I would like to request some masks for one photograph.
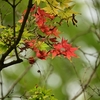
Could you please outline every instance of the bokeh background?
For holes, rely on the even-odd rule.
[[[44,86],[48,88],[52,89],[53,93],[58,100],[72,100],[82,89],[82,88],[87,82],[90,79],[92,80],[89,83],[87,89],[84,90],[79,97],[73,100],[100,100],[100,65],[98,65],[98,69],[95,72],[94,76],[91,78],[91,74],[95,68],[98,61],[97,60],[100,50],[100,37],[99,39],[100,33],[100,0],[72,0],[76,3],[73,9],[74,10],[80,13],[76,16],[77,22],[78,20],[77,27],[71,24],[73,23],[69,23],[69,27],[65,21],[58,29],[62,32],[61,36],[68,40],[73,45],[79,47],[79,50],[76,52],[79,57],[80,58],[73,58],[71,63],[69,60],[62,57],[57,57],[53,59],[41,60],[37,60],[36,62],[30,70],[24,76],[13,89],[11,94],[12,98],[11,97],[6,99],[7,100],[21,100],[20,96],[21,96],[26,92],[32,89],[37,84],[41,86]],[[9,68],[3,69],[2,73],[3,91],[5,95],[14,82],[24,71],[29,65],[29,63],[25,60],[23,63],[8,67]],[[0,21],[3,20],[4,25],[12,25],[12,8],[6,3],[2,0],[0,0],[0,14],[2,11],[3,17]],[[18,21],[21,17],[22,12],[26,9],[28,0],[22,0],[22,1],[18,6],[16,12],[16,21]],[[27,51],[27,55],[31,55],[30,51]]]

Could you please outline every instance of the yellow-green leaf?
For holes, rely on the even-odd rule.
[[[36,1],[38,6],[39,5],[41,1],[47,2],[45,1],[47,0],[34,0],[35,3]]]
[[[6,28],[6,26],[0,25],[1,30],[2,28]]]

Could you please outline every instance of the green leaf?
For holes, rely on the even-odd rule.
[[[52,96],[52,91],[48,89],[47,89],[44,87],[37,86],[39,87],[35,86],[32,90],[29,91],[30,97],[29,96],[28,100],[59,100],[55,98],[53,94]]]
[[[33,0],[38,3],[36,4],[39,5],[41,1],[47,2],[45,1],[47,0]]]
[[[2,54],[7,50],[7,46],[2,42],[0,40],[0,54]]]
[[[6,26],[0,25],[0,29],[6,28]]]
[[[30,33],[26,30],[24,30],[22,38],[25,39],[29,39],[33,37],[35,35],[32,33]]]
[[[42,42],[39,48],[41,50],[46,50],[50,47],[44,42]]]

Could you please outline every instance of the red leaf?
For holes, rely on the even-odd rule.
[[[39,7],[38,6],[38,10],[37,11],[38,15],[46,18],[46,17],[52,19],[54,19],[55,16],[51,15],[52,14],[47,13]]]
[[[51,30],[53,35],[58,36],[60,32],[59,32],[57,28],[55,28],[57,27],[53,28],[53,30]]]
[[[61,53],[70,60],[71,60],[71,57],[78,57],[74,52],[79,48],[72,47],[70,48],[68,48],[70,49],[64,52]]]
[[[46,25],[47,19],[47,18],[52,19],[54,19],[54,16],[48,13],[47,13],[39,7],[38,8],[36,14],[32,15],[36,18],[36,22],[41,31],[45,33],[47,35],[51,35],[52,34],[56,36],[58,36],[59,32],[57,29],[58,28],[53,27],[55,28],[51,28],[50,26]]]
[[[57,42],[56,38],[57,39],[58,38],[54,37],[49,39],[51,40],[49,41],[53,42]]]
[[[47,34],[49,33],[46,33],[50,31],[48,30],[50,30],[48,26],[44,25],[40,27],[41,31]]]
[[[36,41],[37,40],[26,40],[25,42],[25,46],[28,48],[32,48],[34,45]]]
[[[61,43],[58,43],[53,45],[54,49],[50,51],[53,57],[60,55],[62,55],[70,60],[72,57],[76,57],[78,56],[74,53],[78,48],[70,46],[72,45],[68,43],[67,44],[67,40],[62,39]]]
[[[35,10],[36,6],[35,4],[31,9],[30,12],[33,12]]]
[[[35,59],[33,57],[29,57],[29,59],[28,59],[30,64],[34,64],[35,63]]]
[[[60,55],[60,54],[59,50],[54,49],[49,52],[52,54],[52,58],[56,57],[56,56]]]
[[[46,58],[48,55],[46,51],[42,51],[38,50],[36,52],[36,56],[41,59],[46,59]]]

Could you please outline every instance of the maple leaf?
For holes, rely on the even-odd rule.
[[[62,55],[70,60],[71,60],[72,57],[77,57],[77,56],[74,52],[79,48],[73,47],[72,46],[72,45],[67,42],[67,40],[62,39],[61,43],[53,44],[54,49],[50,51],[53,57],[60,55]]]
[[[60,32],[58,30],[56,27],[52,28],[46,25],[42,25],[40,28],[41,31],[47,35],[53,35],[58,37],[60,36],[58,36]]]
[[[40,27],[41,28],[44,24],[46,21],[42,16],[40,16],[36,18],[36,22],[39,28]]]
[[[40,28],[42,25],[44,25],[45,21],[46,23],[46,18],[54,19],[54,16],[48,13],[47,13],[39,7],[38,6],[37,13],[32,16],[35,16],[36,20],[36,22]]]
[[[41,51],[42,50],[37,50],[36,52],[36,56],[41,59],[47,59],[45,58],[49,55],[48,54],[47,52],[43,50]]]
[[[56,38],[57,39],[56,37],[53,37],[48,39],[52,42],[57,42]]]
[[[56,57],[56,56],[60,55],[60,51],[55,49],[54,49],[49,52],[52,54],[52,58]]]
[[[45,12],[39,8],[38,7],[37,13],[32,16],[35,16],[37,25],[40,27],[43,26],[46,21],[45,17],[44,19]]]
[[[33,57],[29,57],[28,60],[30,64],[34,64],[35,63],[35,59]]]
[[[63,55],[70,60],[71,60],[71,57],[78,57],[74,52],[79,48],[71,47],[70,46],[69,50],[62,52]]]
[[[71,46],[72,45],[67,43],[69,42],[63,38],[62,39],[61,44],[64,49],[65,47],[65,50],[70,48]]]
[[[60,32],[58,30],[55,26],[51,31],[53,35],[58,36]]]
[[[47,25],[46,24],[48,18],[52,20],[53,18],[54,20],[55,16],[51,14],[47,13],[39,7],[38,6],[37,12],[33,15],[36,19],[36,22],[41,31],[47,35],[52,35],[50,34],[57,36],[58,36],[59,32],[60,33],[56,27],[52,27]]]
[[[67,42],[67,40],[62,39],[62,43],[61,41],[63,49],[61,52],[64,56],[65,57],[67,57],[70,61],[71,59],[71,57],[78,57],[74,52],[79,48],[73,47],[72,46],[72,45]]]
[[[59,4],[60,3],[55,0],[48,0],[46,4],[46,7],[43,8],[46,12],[52,14],[57,15],[58,13],[58,9],[56,9],[60,6],[58,6]]]
[[[40,49],[38,50],[47,50],[48,47],[49,49],[49,46],[44,42],[40,42],[40,44],[38,48]]]
[[[44,10],[39,7],[38,6],[38,10],[37,11],[38,15],[46,18],[46,17],[52,19],[55,17],[55,16],[49,13],[46,13],[45,10]]]
[[[42,25],[40,28],[41,31],[45,33],[49,31],[49,27],[46,25]]]
[[[31,48],[36,54],[36,58],[37,57],[41,59],[46,59],[46,58],[48,55],[49,54],[45,51],[47,50],[43,50],[46,49],[48,46],[49,45],[47,45],[43,42],[38,41],[37,43],[36,40],[31,40],[27,41],[29,40],[25,41],[25,44],[27,48]],[[30,60],[29,58],[30,63],[34,60],[30,58]],[[42,50],[37,49],[39,48],[42,49]],[[32,60],[32,61],[31,62],[31,60]]]
[[[55,49],[60,51],[62,48],[62,44],[60,43],[56,43],[58,44],[54,44],[53,46]]]
[[[32,48],[34,45],[36,41],[37,40],[26,40],[25,42],[25,46],[28,48]]]
[[[26,40],[25,43],[25,47],[28,48],[32,49],[33,51],[37,51],[37,44],[36,40],[32,39],[34,40]]]
[[[34,0],[35,3],[36,1],[38,6],[39,5],[41,1],[46,2],[46,0]]]

